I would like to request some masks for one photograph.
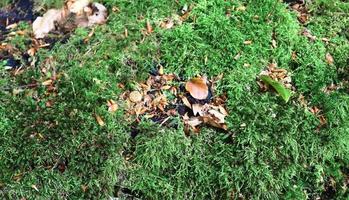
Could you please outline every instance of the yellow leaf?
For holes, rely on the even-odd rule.
[[[52,84],[53,81],[50,79],[51,80],[47,80],[42,83],[43,86],[47,86]]]
[[[97,121],[97,123],[101,126],[105,126],[105,122],[103,120],[100,116],[96,114],[95,117]]]

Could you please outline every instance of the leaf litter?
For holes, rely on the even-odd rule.
[[[207,125],[224,130],[228,130],[225,119],[229,115],[224,105],[227,99],[224,95],[213,97],[212,92],[214,83],[213,82],[218,80],[207,81],[207,78],[199,76],[183,82],[176,74],[165,74],[162,66],[160,66],[156,73],[150,74],[148,79],[144,82],[136,83],[136,88],[130,91],[126,91],[120,95],[120,99],[123,100],[123,107],[129,120],[133,120],[139,122],[142,118],[149,119],[163,126],[172,126],[176,117],[181,119],[184,124],[184,130],[187,135],[192,131],[198,133],[203,125]],[[177,123],[175,127],[179,127]]]

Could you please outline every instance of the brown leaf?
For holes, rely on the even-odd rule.
[[[317,37],[312,35],[310,31],[308,29],[304,28],[302,32],[302,36],[303,35],[309,39],[310,41],[314,41],[318,38]]]
[[[200,119],[202,118],[196,117],[193,117],[189,118],[186,122],[186,124],[190,125],[191,127],[195,127],[203,123],[204,122]]]
[[[81,188],[83,192],[86,192],[88,188],[88,186],[86,185],[81,185]]]
[[[326,56],[326,62],[331,65],[334,63],[334,59],[330,53],[327,53]]]
[[[147,33],[150,34],[153,32],[153,29],[151,24],[148,20],[146,23]]]
[[[192,107],[192,105],[191,104],[185,96],[183,96],[182,99],[184,105],[191,109]]]
[[[208,113],[215,117],[218,121],[217,122],[221,124],[225,123],[225,115],[216,110],[212,109],[213,110],[209,110]]]
[[[46,107],[52,107],[53,103],[53,101],[51,100],[49,100],[45,103]]]
[[[219,128],[225,130],[227,130],[227,125],[225,124],[220,123],[216,121],[216,120],[211,117],[207,116],[206,116],[202,117],[202,118],[204,122],[205,123],[206,123],[214,127]]]
[[[219,110],[223,115],[228,116],[228,113],[225,108],[221,105],[218,106]]]
[[[105,126],[105,122],[103,120],[99,115],[95,114],[95,116],[97,123],[101,126]]]
[[[108,111],[112,113],[113,113],[114,111],[115,113],[118,108],[118,106],[114,100],[109,100],[107,101]]]
[[[190,95],[196,99],[201,100],[203,100],[207,98],[209,91],[208,92],[208,87],[206,83],[206,79],[201,77],[196,77],[198,78],[194,78],[187,82],[185,86],[186,90],[190,93]]]
[[[297,53],[294,51],[293,50],[291,57],[293,61],[296,61],[297,59]]]
[[[132,102],[137,103],[141,101],[143,97],[141,93],[138,91],[134,91],[130,93],[129,98]]]
[[[35,55],[36,51],[37,50],[33,47],[31,48],[27,51],[27,54],[33,57]]]
[[[164,29],[171,29],[174,25],[174,23],[172,19],[166,19],[165,21],[161,22],[160,27]]]

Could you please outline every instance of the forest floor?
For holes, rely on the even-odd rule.
[[[169,1],[155,0],[100,0],[110,10],[107,24],[90,28],[79,28],[65,35],[51,35],[43,41],[49,45],[38,46],[31,30],[31,22],[21,21],[9,29],[3,28],[0,39],[0,199],[108,199],[112,197],[125,199],[349,199],[349,57],[349,3],[340,0],[296,1],[283,2],[272,0],[238,0],[234,1],[218,0]],[[157,118],[143,112],[133,113],[125,96],[130,91],[139,90],[139,86],[158,70],[160,74],[174,74],[180,81],[174,84],[182,89],[185,81],[198,76],[205,76],[209,80],[215,80],[211,98],[224,97],[222,105],[227,111],[225,130],[202,124],[195,131],[188,128],[180,111],[181,105],[173,104],[171,115]],[[272,67],[284,70],[290,82],[292,95],[287,103],[277,93],[270,90],[264,91],[259,76],[262,71]],[[44,1],[34,7],[33,16],[55,5],[56,1]],[[159,91],[168,99],[175,98],[168,92]]]

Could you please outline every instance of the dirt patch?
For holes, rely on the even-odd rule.
[[[15,0],[14,3],[7,7],[3,9],[0,9],[0,31],[3,32],[7,32],[7,31],[6,27],[11,24],[20,22],[21,21],[27,21],[32,22],[35,18],[36,16],[33,11],[34,7],[34,3],[32,1],[28,0]]]

